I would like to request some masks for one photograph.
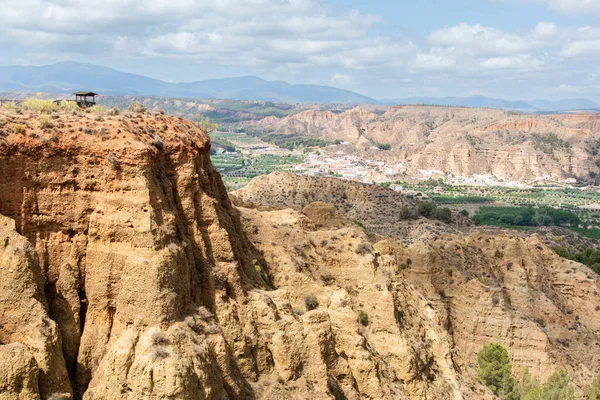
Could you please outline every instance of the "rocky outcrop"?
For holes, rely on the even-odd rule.
[[[30,257],[3,264],[3,271],[17,265],[30,271],[36,253],[40,267],[34,280],[41,309],[47,300],[51,320],[38,313],[39,322],[21,320],[25,311],[13,303],[22,298],[9,291],[2,304],[14,319],[15,329],[30,333],[37,324],[48,333],[33,344],[11,332],[2,343],[22,342],[32,350],[40,370],[40,386],[43,397],[56,392],[74,392],[77,398],[142,398],[146,396],[193,398],[243,397],[251,390],[246,379],[255,379],[261,366],[254,354],[252,323],[242,306],[248,289],[268,286],[268,277],[256,271],[251,260],[260,258],[246,240],[219,176],[210,163],[208,137],[191,123],[175,118],[139,116],[119,117],[73,116],[64,114],[57,118],[54,131],[37,130],[36,116],[26,120],[25,136],[13,128],[24,119],[16,116],[4,126],[11,132],[0,145],[0,213],[15,220],[18,232],[30,241],[23,239],[20,248]],[[57,361],[41,353],[41,348],[61,347]],[[62,362],[62,369],[43,366],[43,362]],[[60,381],[62,386],[46,388],[46,381]],[[27,284],[21,274],[13,274],[21,285]],[[56,375],[46,380],[46,370]]]
[[[31,244],[23,237],[16,232],[14,221],[0,215],[0,393],[6,393],[5,398],[10,398],[8,393],[27,399],[37,399],[39,395],[62,394],[70,395],[72,391],[69,382],[62,353],[59,331],[56,324],[49,316],[48,307],[44,293],[44,278],[39,267],[37,256]]]
[[[358,228],[347,226],[312,227],[306,216],[290,210],[261,211],[242,209],[252,239],[271,262],[273,281],[278,289],[268,295],[278,304],[285,298],[295,310],[301,308],[304,295],[314,294],[319,298],[319,310],[326,310],[337,336],[336,348],[343,350],[359,389],[369,386],[369,368],[357,368],[356,349],[351,347],[362,337],[366,360],[381,361],[379,385],[392,385],[396,378],[402,385],[402,393],[411,398],[481,398],[485,396],[474,379],[477,352],[487,343],[500,342],[509,350],[517,377],[526,367],[542,381],[558,370],[567,368],[579,392],[600,372],[600,330],[598,325],[600,278],[587,267],[559,257],[534,236],[525,238],[503,234],[491,236],[474,232],[467,236],[447,235],[407,245],[392,239],[373,238]],[[368,327],[361,326],[355,318],[360,311],[368,313]],[[373,398],[386,397],[382,392],[369,392]],[[331,212],[319,205],[324,214]]]

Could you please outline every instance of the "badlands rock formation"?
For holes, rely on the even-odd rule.
[[[473,364],[478,348],[489,341],[505,343],[517,368],[528,367],[541,378],[564,366],[570,370],[578,388],[590,382],[600,363],[598,313],[600,282],[585,266],[560,259],[535,238],[471,236],[449,236],[409,246],[368,233],[325,203],[309,205],[305,211],[234,208],[209,158],[209,138],[191,123],[178,118],[145,115],[99,116],[93,114],[55,115],[50,121],[26,114],[0,114],[0,399],[333,399],[492,399],[490,392],[475,381]],[[304,299],[315,294],[318,308],[304,312]],[[356,319],[360,310],[368,315],[368,323],[362,324]]]
[[[314,202],[323,202],[333,204],[347,219],[363,226],[369,231],[380,235],[392,237],[406,241],[420,240],[436,234],[449,232],[458,233],[457,226],[445,224],[439,221],[422,218],[416,221],[402,219],[401,209],[405,207],[416,210],[417,202],[409,199],[397,192],[379,186],[327,177],[312,177],[282,172],[274,172],[269,174],[255,177],[243,188],[232,193],[232,198],[237,205],[254,207],[258,206],[287,207],[303,211],[308,215],[307,206]],[[462,215],[457,214],[452,217],[457,222],[466,222]]]
[[[306,111],[280,119],[271,117],[252,123],[252,127],[285,134],[298,133],[330,140],[339,139],[350,143],[365,158],[402,162],[415,169],[436,170],[459,176],[492,175],[502,179],[522,181],[539,177],[550,176],[556,179],[579,178],[588,179],[590,171],[598,173],[598,152],[593,150],[600,139],[600,115],[519,115],[501,110],[415,106],[391,107],[384,115],[377,115],[361,109],[354,109],[338,114],[327,111]],[[380,151],[373,147],[378,142],[392,145],[391,151]]]

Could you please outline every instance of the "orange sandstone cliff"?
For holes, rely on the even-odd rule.
[[[294,399],[493,399],[491,393],[476,381],[473,364],[477,350],[490,340],[507,345],[516,368],[529,367],[540,379],[561,368],[568,368],[579,390],[589,382],[599,365],[598,280],[583,266],[560,259],[535,238],[489,237],[474,234],[465,238],[450,235],[409,246],[371,234],[351,223],[331,205],[316,203],[303,210],[234,208],[209,158],[208,136],[187,120],[159,115],[100,115],[79,113],[54,115],[44,120],[33,114],[0,114],[0,399]],[[319,307],[305,312],[304,299],[314,294]],[[369,315],[367,325],[357,319],[359,310]]]

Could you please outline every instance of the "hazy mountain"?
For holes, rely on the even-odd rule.
[[[269,81],[253,76],[213,79],[182,83],[171,83],[106,67],[72,62],[63,62],[45,66],[12,66],[0,67],[0,91],[71,93],[80,90],[92,90],[105,95],[124,95],[230,99],[235,100],[256,100],[293,103],[338,103],[361,104],[387,104],[391,105],[418,104],[497,108],[533,112],[569,110],[600,109],[600,105],[587,99],[570,99],[554,101],[536,99],[529,101],[513,101],[482,96],[456,97],[414,97],[378,100],[350,91],[328,86],[301,84],[292,84],[282,81]]]
[[[582,110],[585,109],[600,109],[600,105],[587,99],[570,99],[554,101],[547,100],[517,101],[513,101],[502,99],[491,98],[483,96],[470,96],[468,97],[446,97],[442,98],[430,97],[414,97],[395,99],[387,99],[381,100],[382,103],[392,105],[415,104],[458,106],[480,108],[484,107],[489,108],[498,108],[533,112],[538,111]]]
[[[122,95],[143,95],[225,99],[240,100],[256,100],[288,102],[375,104],[377,100],[349,91],[328,86],[308,85],[296,85],[281,81],[267,81],[257,77],[250,76],[233,78],[215,79],[186,83],[170,83],[134,74],[122,72],[111,68],[93,65],[70,62],[37,67],[25,66],[0,67],[0,91],[21,91],[34,92],[38,91],[62,93],[68,93],[83,89],[96,91],[101,94]]]

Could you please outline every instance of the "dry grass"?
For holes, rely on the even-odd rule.
[[[46,115],[41,115],[39,119],[40,127],[43,129],[52,129],[54,126],[54,124],[51,118]]]
[[[51,99],[46,100],[34,98],[28,98],[24,100],[21,106],[22,109],[25,110],[42,114],[50,114],[54,112],[58,112],[60,110],[60,106]]]

